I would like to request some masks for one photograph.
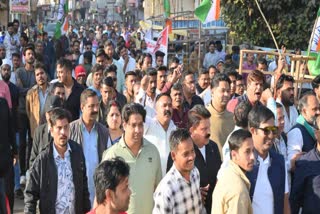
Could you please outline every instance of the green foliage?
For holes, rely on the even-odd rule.
[[[320,0],[258,0],[261,8],[276,38],[278,45],[285,44],[288,49],[292,49],[299,47],[304,50],[306,50],[308,45],[314,23],[316,19],[316,15],[319,5],[317,2]],[[223,18],[230,30],[236,33],[237,42],[244,42],[248,41],[254,45],[269,47],[275,48],[272,38],[254,0],[221,0],[221,10]]]

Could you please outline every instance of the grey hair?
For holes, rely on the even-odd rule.
[[[300,99],[298,105],[298,110],[301,112],[303,108],[307,107],[308,105],[308,98],[311,96],[316,96],[313,91],[311,91],[304,93],[304,94]]]
[[[171,132],[169,140],[170,144],[170,151],[176,150],[178,146],[181,142],[190,138],[191,137],[190,134],[187,129],[178,129]]]

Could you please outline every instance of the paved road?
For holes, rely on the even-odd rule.
[[[14,212],[12,213],[17,214],[23,214],[24,204],[23,200],[15,199],[14,210]]]

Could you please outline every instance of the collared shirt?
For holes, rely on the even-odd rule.
[[[206,52],[203,63],[203,68],[204,66],[207,70],[209,66],[214,65],[214,67],[219,60],[220,59],[218,54],[215,51],[214,53],[208,52],[207,54]]]
[[[145,139],[144,138],[139,152],[137,156],[134,155],[126,144],[123,136],[117,144],[115,144],[110,148],[104,152],[103,156],[102,161],[107,160],[113,158],[117,156],[121,157],[130,165],[129,185],[132,192],[130,197],[130,201],[129,206],[127,213],[130,214],[148,214],[152,212],[153,204],[154,204],[152,196],[156,187],[159,183],[162,177],[160,158],[159,153],[156,147]]]
[[[274,199],[273,192],[268,176],[268,168],[271,166],[270,155],[267,156],[264,161],[260,156],[257,157],[257,161],[259,161],[259,169],[257,177],[257,179],[253,196],[252,203],[253,213],[256,214],[270,214],[274,213]],[[287,170],[285,170],[285,193],[288,193],[288,185]]]
[[[176,127],[172,121],[170,121],[169,125],[167,130],[164,130],[162,126],[159,122],[157,118],[149,118],[147,115],[146,120],[144,124],[144,138],[146,139],[150,142],[157,147],[158,151],[159,151],[161,163],[162,173],[163,177],[166,173],[167,163],[170,150],[169,138],[172,131],[176,130]]]
[[[292,127],[296,124],[296,121],[299,115],[298,116],[298,112],[295,106],[293,105],[289,107],[289,115],[288,114],[280,99],[275,100],[282,105],[283,109],[284,119],[285,119],[284,130],[285,133],[288,133]],[[290,115],[290,117],[288,116]]]
[[[183,111],[181,113],[183,114],[180,114],[180,111],[176,109],[173,109],[172,119],[175,125],[179,128],[187,128],[188,126],[188,113],[189,109],[183,107]]]
[[[195,166],[192,170],[190,174],[190,181],[187,181],[176,168],[175,163],[173,165],[166,175],[161,181],[156,190],[154,194],[154,201],[155,203],[152,214],[175,213],[195,213],[199,214],[203,212],[204,208],[201,200],[200,185],[200,175],[198,170]]]
[[[156,91],[155,94],[154,99],[153,99],[147,95],[146,91],[145,91],[141,88],[140,87],[138,94],[135,99],[135,102],[140,104],[145,107],[145,106],[149,106],[151,108],[155,109],[155,107],[156,101],[155,103],[156,98],[158,95],[158,94]]]
[[[124,73],[127,73],[129,71],[134,71],[136,67],[136,62],[131,56],[127,56],[129,57],[129,61],[128,61],[126,69]],[[121,56],[120,59],[118,61],[124,68],[124,60]]]
[[[88,180],[88,187],[90,195],[90,200],[92,205],[93,204],[95,193],[95,189],[93,177],[95,169],[99,163],[98,152],[98,138],[97,131],[95,125],[93,127],[89,133],[83,123],[82,125],[83,143],[83,150],[85,158],[86,167],[86,171]]]
[[[75,213],[75,189],[73,181],[73,174],[71,166],[71,159],[70,155],[71,149],[68,143],[67,145],[67,149],[64,155],[64,158],[61,157],[57,151],[55,147],[55,145],[53,145],[53,154],[55,162],[57,169],[58,180],[57,185],[57,196],[55,204],[56,213],[71,214]]]
[[[41,116],[44,110],[44,107],[46,99],[49,93],[49,86],[48,86],[44,94],[41,89],[38,87],[39,102],[40,104],[40,114]]]

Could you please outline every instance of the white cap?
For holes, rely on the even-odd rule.
[[[11,60],[10,60],[6,58],[2,60],[2,64],[1,67],[4,65],[9,65],[12,69],[12,64]]]

